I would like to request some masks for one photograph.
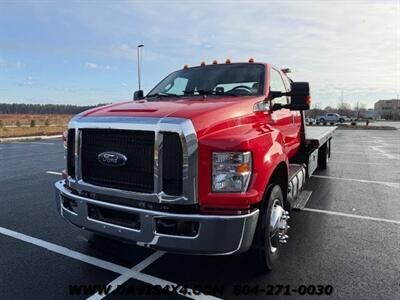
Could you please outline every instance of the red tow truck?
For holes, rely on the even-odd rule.
[[[135,92],[133,100],[97,108],[79,114],[70,121],[65,141],[67,168],[62,179],[55,184],[57,210],[60,215],[78,227],[102,235],[148,247],[177,253],[215,255],[240,253],[251,250],[254,262],[264,270],[270,270],[278,257],[282,246],[287,242],[289,213],[291,209],[304,207],[312,191],[303,191],[303,185],[317,168],[326,169],[334,127],[305,127],[303,111],[309,109],[311,99],[308,82],[292,82],[285,70],[280,70],[266,63],[256,63],[253,59],[246,63],[231,63],[228,59],[226,63],[185,67],[168,75],[145,96],[141,90]]]

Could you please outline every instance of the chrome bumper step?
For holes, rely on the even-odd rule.
[[[295,210],[300,210],[304,208],[309,200],[312,194],[312,191],[304,190],[298,195],[298,196],[296,200],[292,204],[292,209]]]

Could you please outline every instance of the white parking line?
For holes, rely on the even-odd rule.
[[[389,159],[391,160],[395,160],[399,159],[400,156],[396,155],[394,155],[385,151],[384,149],[380,149],[383,147],[379,146],[375,146],[371,147],[373,150],[383,155]]]
[[[14,141],[16,142],[12,142],[12,144],[31,144],[46,145],[55,145],[55,143],[49,142],[28,142]]]
[[[107,261],[86,255],[55,244],[32,237],[24,234],[1,227],[0,228],[0,233],[7,236],[44,248],[52,252],[60,254],[83,262],[117,273],[122,274],[128,271],[130,269]]]
[[[103,269],[123,275],[129,273],[130,277],[148,284],[160,286],[162,288],[176,286],[180,286],[173,282],[169,281],[136,271],[132,271],[132,270],[123,266],[81,253],[43,240],[20,233],[6,228],[0,227],[0,234],[20,240],[37,246],[58,254],[78,260]],[[187,294],[183,294],[179,288],[176,292],[181,295],[193,299],[220,299],[215,297],[199,293],[190,289],[186,289]],[[152,261],[148,261],[143,261],[135,267],[141,267]],[[153,259],[158,256],[155,255],[152,259]]]
[[[370,162],[365,162],[347,161],[341,161],[331,160],[330,159],[329,164],[353,164],[370,165],[388,166],[392,166],[393,164],[374,163]]]
[[[158,251],[157,251],[135,266],[115,279],[106,286],[110,286],[108,293],[110,293],[115,290],[118,286],[123,284],[131,278],[136,277],[137,273],[141,271],[161,257],[166,252]],[[108,295],[104,294],[97,293],[86,299],[94,300],[98,300],[102,299]]]
[[[358,215],[345,213],[332,211],[316,209],[308,208],[303,208],[302,211],[306,211],[319,213],[333,215],[341,216],[346,217],[356,218],[361,219],[370,220],[395,224],[399,224],[400,226],[400,221],[374,217]]]
[[[312,175],[312,177],[326,179],[340,180],[347,181],[353,181],[357,182],[366,183],[380,184],[395,188],[400,188],[400,183],[394,182],[376,181],[360,179],[346,178],[345,178],[330,176],[316,175]]]
[[[333,156],[335,154],[349,154],[353,155],[351,154],[358,155],[371,155],[369,156],[374,155],[372,156],[380,155],[385,156],[385,154],[381,153],[377,152],[379,153],[366,152],[352,151],[332,151]],[[395,159],[397,159],[396,157]]]
[[[158,285],[162,287],[162,288],[173,285],[175,288],[177,285],[168,281],[158,278],[151,276],[147,274],[141,272],[137,272],[137,276],[133,278],[145,282],[150,283],[153,285]],[[175,292],[185,297],[197,300],[209,299],[210,300],[218,300],[222,299],[212,296],[199,293],[199,292],[185,287],[184,289],[186,289],[185,293],[183,293],[181,288],[178,288]],[[155,278],[158,280],[154,281]]]
[[[0,158],[0,160],[8,160],[20,158],[27,159],[31,157],[47,156],[56,154],[59,155],[65,152],[63,151],[55,151],[57,152],[53,152],[43,153],[45,152],[33,154],[27,155],[17,155],[4,158]]]
[[[46,171],[47,174],[58,175],[60,175],[61,177],[62,173],[60,172],[50,171]]]
[[[62,135],[54,135],[50,136],[36,136],[22,137],[4,138],[0,138],[0,143],[3,142],[8,142],[23,141],[42,140],[48,140],[57,139],[62,137]]]
[[[19,143],[14,142],[12,143],[10,143],[4,144],[4,147],[1,147],[0,150],[9,150],[22,149],[24,148],[18,145],[22,144],[32,144],[37,145],[37,143],[27,142],[17,142]],[[58,144],[52,143],[42,143],[40,144],[51,145],[56,145]],[[9,146],[10,145],[15,145],[13,146]],[[7,146],[5,146],[6,144]]]

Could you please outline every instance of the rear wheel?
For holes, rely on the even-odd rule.
[[[330,141],[327,141],[318,151],[318,168],[321,169],[326,169],[327,167],[330,155]]]
[[[267,190],[267,194],[262,207],[257,229],[254,239],[252,253],[254,257],[254,261],[258,270],[263,272],[272,270],[274,264],[279,257],[282,244],[285,244],[288,237],[286,233],[289,227],[287,224],[287,219],[289,219],[288,212],[284,210],[283,196],[281,188],[279,185],[270,185]]]
[[[342,119],[341,117],[339,120],[340,123],[343,123],[344,121],[343,117]]]

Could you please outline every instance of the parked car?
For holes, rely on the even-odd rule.
[[[345,122],[351,122],[352,120],[353,119],[347,116],[342,116]]]
[[[339,122],[341,123],[345,122],[345,119],[346,117],[336,113],[328,113],[326,114],[321,116],[317,116],[317,121],[323,123],[335,123]]]
[[[305,123],[309,125],[313,125],[315,123],[315,119],[311,118],[305,118]]]

